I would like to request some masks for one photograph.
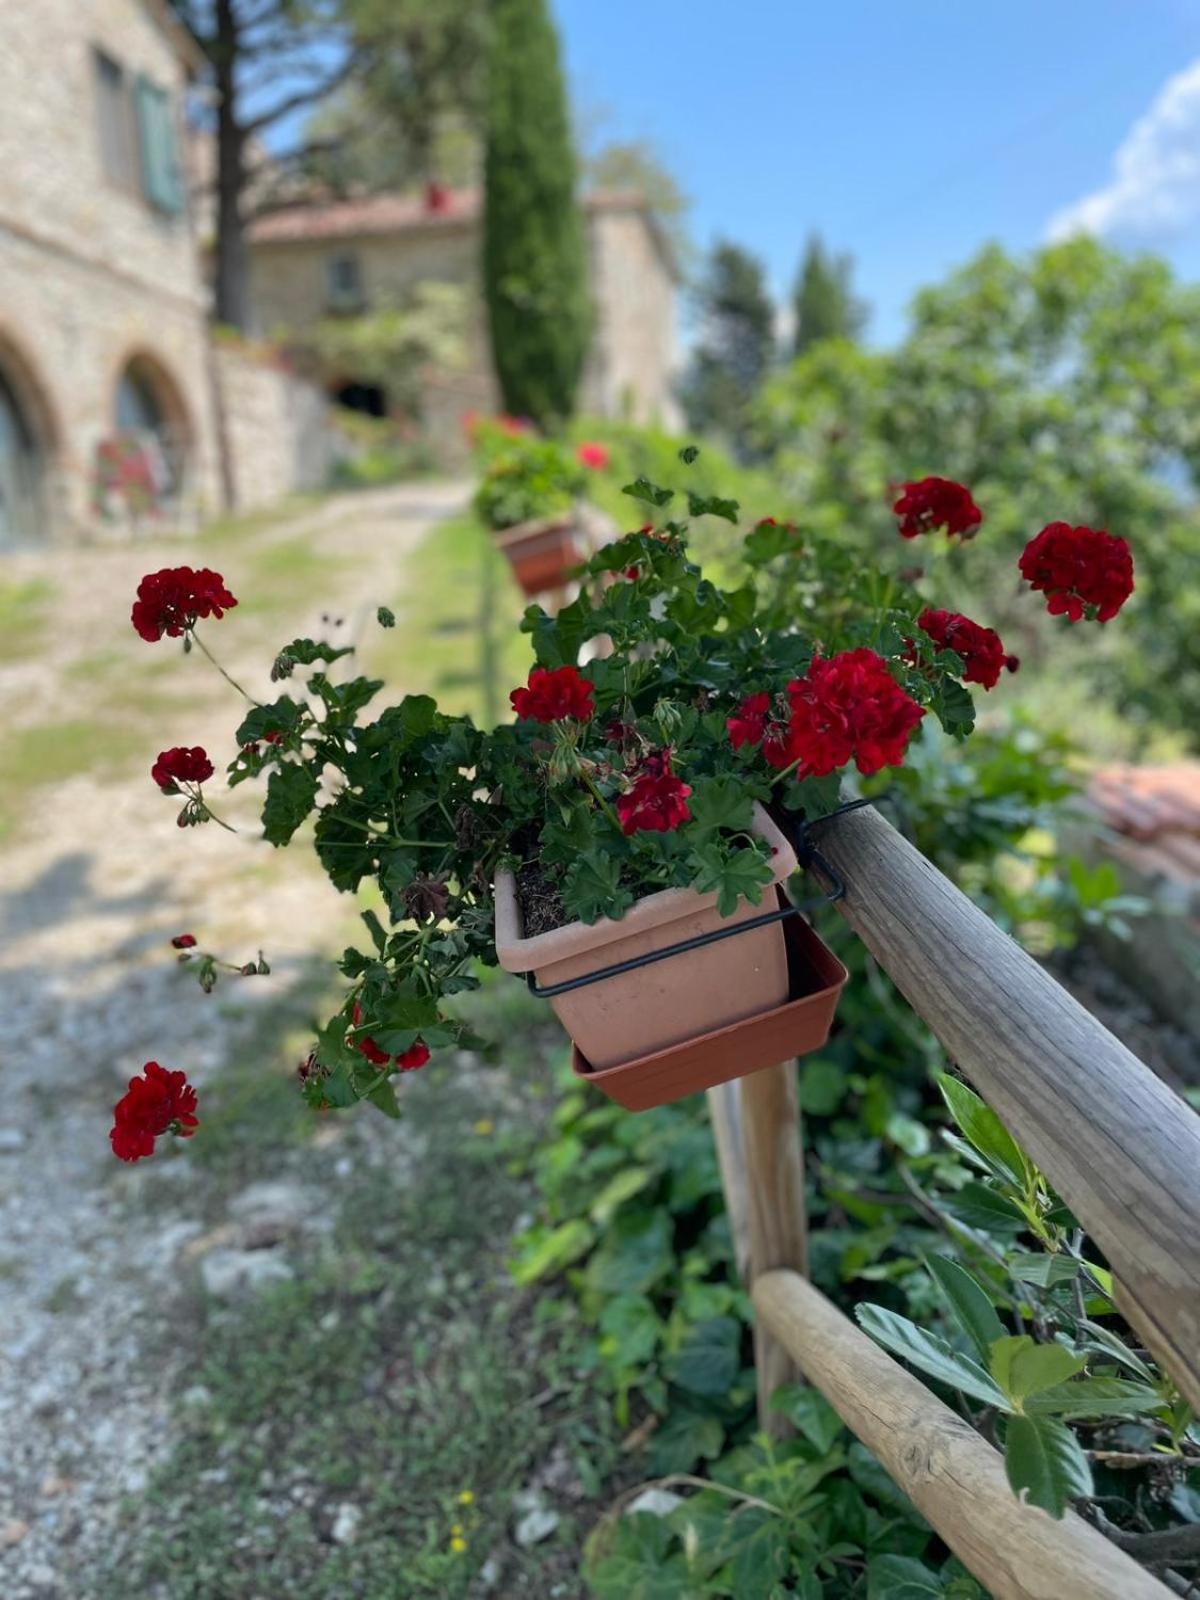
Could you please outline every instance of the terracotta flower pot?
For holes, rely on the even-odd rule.
[[[644,1057],[781,1006],[790,994],[787,950],[781,923],[773,923],[550,998],[550,1004],[584,1057],[596,1069],[609,1068]],[[591,926],[576,922],[527,938],[523,937],[515,881],[511,872],[500,871],[495,882],[497,957],[504,970],[517,973],[533,972],[540,986],[550,986],[721,928],[751,920],[775,906],[770,888],[757,907],[743,899],[730,919],[719,916],[714,895],[676,887],[643,897],[619,920],[602,919]],[[780,884],[796,869],[795,852],[771,818],[756,804],[754,830],[772,846],[772,882]]]
[[[788,1002],[778,1008],[696,1037],[682,1044],[607,1069],[595,1070],[576,1045],[573,1051],[573,1072],[629,1111],[646,1110],[820,1049],[826,1042],[848,971],[808,924],[797,917],[783,923],[790,958],[791,986]]]
[[[587,532],[573,510],[555,516],[533,520],[496,534],[497,542],[509,561],[520,588],[528,598],[561,588],[565,585],[571,572],[589,559],[591,547]]]

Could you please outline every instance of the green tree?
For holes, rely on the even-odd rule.
[[[572,415],[589,340],[591,323],[584,232],[575,194],[576,165],[556,34],[545,0],[491,0],[492,30],[487,74],[483,270],[494,363],[506,409],[550,427]]]
[[[818,235],[814,234],[809,239],[793,296],[795,324],[794,353],[800,355],[817,343],[831,338],[854,339],[860,334],[867,317],[867,306],[854,295],[851,285],[853,267],[852,258],[847,254],[831,255]]]
[[[212,79],[211,131],[215,147],[215,313],[217,321],[245,331],[249,321],[248,197],[256,180],[254,151],[268,132],[307,107],[314,107],[347,80],[359,61],[346,36],[340,0],[171,0],[172,6],[197,39],[208,60]],[[289,149],[273,153],[273,168],[303,163],[303,142],[293,141]]]
[[[742,459],[752,454],[751,405],[770,367],[774,352],[774,307],[766,289],[762,264],[740,246],[720,241],[714,248],[697,296],[702,331],[681,396],[691,431],[716,434],[727,440]]]
[[[687,217],[691,202],[654,148],[644,140],[607,142],[586,158],[584,169],[589,189],[636,192],[642,196],[670,246],[677,264],[686,265],[693,250],[687,227]]]
[[[1062,723],[1083,717],[1093,729],[1102,709],[1096,691],[1123,712],[1118,734],[1132,746],[1161,726],[1195,736],[1200,724],[1200,586],[1195,577],[1200,538],[1200,289],[1176,282],[1166,264],[1150,256],[1128,258],[1089,239],[1073,239],[1018,261],[994,245],[915,300],[911,330],[893,353],[870,353],[838,339],[817,344],[769,380],[754,415],[760,438],[815,526],[866,546],[899,547],[890,506],[894,480],[936,473],[969,483],[987,518],[980,536],[950,562],[942,542],[903,547],[907,558],[924,564],[939,601],[994,627],[1050,691],[1039,708]],[[1118,628],[1036,627],[1014,569],[1018,553],[1045,523],[1059,519],[1101,527],[1130,538],[1138,589]]]

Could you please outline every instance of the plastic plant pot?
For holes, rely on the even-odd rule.
[[[560,589],[566,584],[571,573],[589,559],[591,548],[587,535],[574,512],[565,512],[557,516],[523,523],[496,536],[497,543],[507,558],[522,592],[529,598]]]

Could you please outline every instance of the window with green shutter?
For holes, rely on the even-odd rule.
[[[141,160],[143,192],[150,204],[171,216],[183,213],[185,200],[176,126],[171,95],[140,74],[135,83],[135,99]]]

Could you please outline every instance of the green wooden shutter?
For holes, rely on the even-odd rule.
[[[171,215],[181,214],[185,205],[180,159],[171,96],[143,75],[138,75],[135,86],[135,99],[141,159],[143,191],[148,201],[157,208]]]

